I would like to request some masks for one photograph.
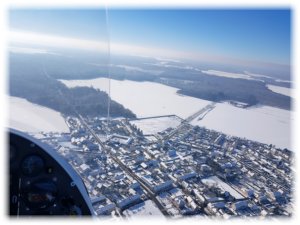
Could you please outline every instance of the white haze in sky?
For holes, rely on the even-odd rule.
[[[21,31],[17,31],[15,30],[10,32],[9,38],[11,45],[18,44],[30,44],[35,46],[52,47],[56,47],[78,49],[91,51],[102,52],[106,52],[110,49],[112,53],[127,54],[144,55],[153,57],[157,56],[168,57],[178,57],[182,54],[179,52],[164,49],[154,48],[150,48],[142,46],[124,44],[122,43],[110,43],[104,40],[100,41],[89,40],[58,36],[31,32]]]
[[[126,43],[122,43],[110,42],[106,40],[98,40],[100,41],[82,39],[52,35],[41,33],[30,32],[22,30],[9,30],[9,39],[11,46],[23,44],[36,46],[51,47],[55,47],[77,49],[85,50],[90,51],[106,52],[110,51],[113,55],[114,54],[136,55],[157,58],[166,58],[176,62],[181,59],[189,60],[193,60],[201,62],[210,62],[226,64],[238,65],[263,66],[269,67],[270,65],[275,66],[278,64],[267,63],[261,62],[256,62],[249,60],[238,59],[227,56],[219,55],[214,53],[202,52],[193,52],[179,51],[168,49],[158,48],[154,46],[142,46],[131,44]]]

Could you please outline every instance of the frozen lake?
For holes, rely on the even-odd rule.
[[[111,98],[120,103],[125,107],[129,109],[139,117],[145,117],[175,114],[181,118],[185,118],[210,103],[209,101],[203,100],[196,98],[179,95],[175,92],[179,89],[152,82],[138,82],[126,80],[125,81],[111,80]],[[93,87],[107,92],[108,88],[108,78],[96,78],[98,79],[84,80],[61,80],[65,85],[69,87],[84,86]]]
[[[205,116],[203,120],[195,120],[191,122],[192,124],[202,126],[222,132],[226,134],[242,137],[252,140],[275,145],[280,148],[291,148],[291,132],[292,112],[276,108],[263,106],[262,107],[246,109],[238,108],[228,104],[225,103],[221,104],[217,104],[215,108]],[[187,96],[179,95],[175,92],[179,89],[156,83],[150,82],[139,82],[124,80],[125,81],[111,80],[111,95],[112,99],[120,103],[135,113],[139,117],[143,117],[174,114],[182,118],[185,118],[209,104],[211,102]],[[104,78],[97,78],[99,79],[83,80],[61,81],[69,87],[84,86],[92,87],[106,91],[108,87],[108,79]]]
[[[283,87],[272,85],[267,85],[267,88],[274,92],[284,95],[292,97],[291,96],[291,89],[289,88]]]
[[[38,132],[42,131],[47,132],[70,132],[66,124],[64,119],[59,112],[53,110],[30,102],[25,99],[16,97],[9,96],[9,127],[19,130],[27,132]]]
[[[205,70],[207,71],[203,71],[201,72],[209,75],[224,77],[231,78],[235,78],[251,80],[260,80],[256,78],[251,76],[250,74],[238,73],[227,72],[223,71],[213,70]]]
[[[205,116],[203,120],[198,120],[197,118],[190,123],[194,125],[204,126],[208,128],[223,132],[231,135],[249,139],[268,144],[273,144],[280,148],[291,148],[291,124],[292,120],[290,111],[265,106],[261,107],[244,109],[235,107],[226,103],[218,103],[215,108]]]

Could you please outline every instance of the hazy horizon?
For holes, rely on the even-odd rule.
[[[16,49],[28,46],[29,52],[46,53],[53,47],[75,49],[98,52],[127,55],[189,61],[199,63],[207,63],[232,66],[257,68],[254,72],[267,70],[274,71],[279,70],[285,73],[290,73],[290,47],[291,43],[290,24],[291,11],[287,9],[253,9],[249,10],[241,9],[232,10],[228,9],[200,9],[168,10],[138,9],[134,10],[126,9],[109,9],[106,17],[105,10],[100,8],[80,10],[72,9],[57,9],[53,10],[37,9],[11,9],[9,18],[10,28],[10,43],[12,48]]]

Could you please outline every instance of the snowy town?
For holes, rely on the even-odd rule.
[[[293,151],[286,149],[279,149],[274,146],[232,136],[202,127],[191,125],[188,120],[184,120],[174,115],[130,120],[122,118],[110,119],[103,118],[65,117],[66,124],[69,128],[70,133],[41,132],[32,134],[52,146],[67,160],[82,178],[89,194],[96,214],[100,216],[107,216],[115,218],[134,218],[140,216],[153,216],[175,218],[190,216],[207,218],[214,217],[220,218],[247,217],[291,217],[293,209]]]

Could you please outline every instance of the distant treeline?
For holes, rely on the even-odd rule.
[[[250,80],[224,77],[208,75],[198,71],[193,71],[185,69],[174,68],[170,68],[158,75],[151,75],[151,74],[134,71],[129,72],[125,71],[120,68],[111,68],[111,78],[120,80],[149,81],[162,83],[166,85],[178,88],[178,93],[215,102],[232,100],[246,103],[250,105],[250,106],[259,104],[290,110],[291,108],[291,97],[273,92],[266,87],[266,84],[270,84],[290,88],[290,83],[277,81],[266,77],[260,77],[259,79],[265,81]]]
[[[240,79],[208,75],[201,72],[178,68],[165,68],[160,74],[153,74],[139,70],[127,70],[123,68],[113,66],[109,68],[107,64],[97,65],[86,62],[86,56],[76,60],[73,58],[51,56],[29,56],[11,55],[10,64],[11,95],[19,95],[39,104],[48,104],[45,106],[60,107],[59,111],[71,113],[71,109],[61,104],[61,100],[55,99],[61,97],[49,97],[57,93],[57,87],[59,87],[63,93],[83,114],[90,115],[101,113],[104,115],[106,105],[107,97],[105,93],[91,88],[81,88],[69,89],[59,82],[54,79],[51,82],[43,80],[35,84],[33,83],[39,79],[46,79],[40,74],[43,74],[41,61],[42,57],[46,57],[47,60],[43,60],[46,69],[52,78],[61,79],[88,79],[100,77],[108,77],[108,71],[112,79],[122,80],[147,81],[162,83],[166,85],[178,88],[178,93],[186,95],[216,102],[230,100],[238,101],[254,105],[259,104],[291,110],[291,97],[273,92],[266,87],[266,83],[286,87],[290,87],[290,83],[277,81],[266,77],[258,77],[265,82],[253,80]],[[121,116],[134,117],[134,114],[116,102],[112,102],[111,109],[112,116]],[[50,93],[45,96],[34,96],[42,93],[46,94],[48,88]],[[141,61],[139,66],[143,68],[143,62]],[[18,82],[28,82],[24,84],[18,84]],[[25,90],[17,90],[22,87]],[[17,78],[18,74],[22,78]],[[149,70],[154,68],[145,68]],[[33,78],[30,77],[34,74]]]
[[[193,82],[187,82],[187,80],[180,79],[176,76],[168,74],[164,74],[164,77],[158,81],[162,83],[179,89],[178,93],[186,95],[216,102],[230,100],[238,101],[246,103],[250,105],[254,105],[258,104],[281,108],[287,110],[291,109],[291,98],[288,96],[273,92],[266,87],[264,83],[260,81],[240,79],[231,78],[214,76],[204,74],[200,72],[195,76],[191,76],[189,80]]]
[[[25,63],[19,64],[15,61],[11,60],[10,63],[9,90],[9,94],[12,96],[21,97],[26,99],[31,102],[53,109],[67,115],[76,115],[75,110],[83,116],[107,116],[107,106],[108,96],[105,92],[89,87],[83,87],[69,88],[49,75],[47,76],[43,67],[32,63]],[[125,108],[120,104],[112,100],[111,101],[110,115],[113,117],[119,117],[136,118],[135,114],[128,109]]]

